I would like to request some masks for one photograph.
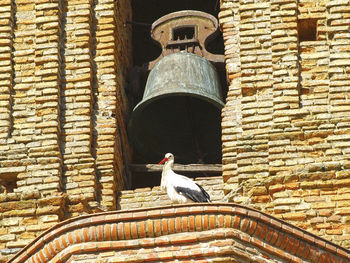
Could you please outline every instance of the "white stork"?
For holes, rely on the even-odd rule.
[[[161,189],[163,190],[166,188],[169,198],[173,201],[179,203],[185,203],[193,201],[194,202],[210,202],[210,197],[208,193],[199,185],[190,179],[184,176],[177,174],[172,170],[174,163],[174,155],[170,153],[166,153],[164,158],[159,164],[165,163],[163,168],[161,182]]]

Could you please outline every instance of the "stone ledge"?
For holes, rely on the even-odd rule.
[[[62,262],[73,255],[82,252],[90,252],[99,253],[103,251],[113,251],[132,247],[138,249],[143,247],[142,240],[148,241],[149,248],[162,247],[163,243],[154,241],[158,237],[165,237],[167,242],[176,244],[200,242],[201,233],[205,234],[209,231],[214,231],[212,237],[215,238],[216,230],[223,229],[237,231],[233,238],[245,244],[290,262],[306,262],[327,259],[337,262],[350,262],[350,251],[324,239],[262,212],[243,206],[231,203],[198,204],[174,205],[170,206],[108,212],[77,217],[61,222],[45,232],[19,252],[9,263],[30,262]],[[200,253],[194,257],[201,257],[206,255]],[[171,259],[177,259],[172,254]],[[177,236],[173,234],[182,234]]]

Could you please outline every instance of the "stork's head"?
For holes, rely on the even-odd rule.
[[[168,153],[164,155],[166,156],[158,163],[161,164],[162,164],[166,162],[167,163],[170,161],[174,161],[174,155],[171,153]]]

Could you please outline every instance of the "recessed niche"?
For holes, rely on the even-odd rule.
[[[308,41],[316,41],[317,39],[317,19],[309,18],[311,19],[299,19],[298,22],[298,34],[299,42]]]
[[[13,190],[17,188],[17,176],[8,176],[4,177],[1,177],[0,180],[0,193],[11,193],[15,191]]]

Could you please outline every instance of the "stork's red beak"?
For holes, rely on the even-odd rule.
[[[168,158],[164,157],[166,158],[164,158],[158,163],[161,164],[162,164],[168,160]]]

